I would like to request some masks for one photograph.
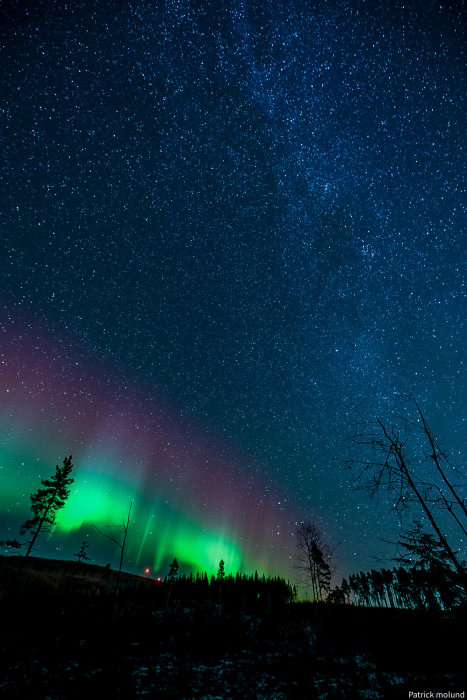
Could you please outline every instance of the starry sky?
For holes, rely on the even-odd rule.
[[[462,445],[465,336],[463,282],[465,83],[463,3],[420,0],[277,0],[175,0],[119,2],[4,0],[0,6],[1,55],[0,346],[0,469],[3,485],[0,537],[12,537],[29,512],[28,496],[70,452],[76,465],[72,496],[59,518],[60,532],[39,542],[35,553],[70,558],[79,540],[89,537],[89,555],[99,564],[119,556],[93,528],[119,523],[134,500],[127,569],[161,572],[174,555],[186,569],[214,569],[222,556],[228,568],[293,576],[294,527],[303,518],[314,519],[336,549],[337,569],[343,573],[373,566],[390,551],[380,540],[398,528],[389,498],[374,500],[352,489],[352,476],[335,457],[345,457],[357,423],[408,411],[407,392],[414,392],[443,445],[458,464]]]

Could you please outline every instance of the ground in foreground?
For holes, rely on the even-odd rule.
[[[115,611],[115,573],[102,568],[71,563],[12,557],[0,559],[0,696],[7,698],[45,698],[65,700],[86,697],[141,698],[254,698],[258,699],[409,698],[409,692],[425,691],[459,693],[465,691],[464,664],[464,635],[466,614],[444,615],[409,611],[306,604],[274,604],[260,600],[254,605],[228,604],[224,601],[177,599],[171,595],[167,606],[167,590],[141,578],[124,575]]]

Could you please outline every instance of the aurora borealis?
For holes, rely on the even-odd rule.
[[[72,492],[65,508],[59,512],[57,532],[49,539],[53,546],[65,546],[60,538],[76,532],[97,542],[100,550],[111,551],[92,527],[97,526],[118,539],[118,527],[133,501],[132,528],[129,540],[130,561],[134,569],[150,567],[157,573],[175,554],[185,566],[215,571],[221,558],[234,570],[252,570],[256,567],[281,567],[281,558],[289,543],[279,536],[284,517],[261,490],[268,486],[244,481],[236,473],[244,467],[241,454],[222,454],[223,447],[199,435],[199,427],[175,417],[169,403],[159,404],[138,392],[136,387],[126,386],[124,395],[119,394],[120,386],[103,373],[86,380],[77,354],[57,362],[53,342],[37,336],[31,338],[23,327],[20,334],[3,335],[3,347],[8,348],[8,369],[2,390],[6,396],[2,432],[8,439],[3,442],[2,465],[6,501],[10,504],[18,493],[18,484],[34,486],[34,475],[47,476],[50,466],[47,458],[50,450],[57,452],[63,443],[73,448],[77,465]],[[274,532],[278,540],[276,554],[270,552],[268,561],[262,561],[262,552],[254,550]],[[24,493],[15,505],[9,508],[10,514],[24,517],[27,500]]]
[[[334,457],[346,456],[347,440],[359,422],[407,411],[406,393],[414,392],[454,462],[461,466],[465,332],[461,233],[464,227],[463,162],[465,67],[462,58],[463,3],[346,0],[315,2],[249,0],[74,3],[5,0],[0,4],[2,110],[0,348],[0,539],[15,536],[28,511],[28,496],[68,453],[76,464],[73,492],[59,519],[59,533],[38,539],[37,554],[71,558],[82,537],[89,537],[91,559],[101,564],[118,559],[114,547],[94,529],[118,524],[134,501],[126,567],[163,574],[174,555],[186,570],[215,570],[221,557],[229,568],[293,576],[294,527],[303,517],[315,520],[336,549],[339,572],[370,566],[392,554],[382,541],[400,528],[387,500],[370,501],[352,488],[352,477]]]

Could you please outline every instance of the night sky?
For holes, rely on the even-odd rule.
[[[463,57],[463,2],[331,0],[321,2],[246,0],[108,2],[5,0],[0,5],[1,46],[0,379],[0,475],[2,480],[0,538],[13,537],[29,512],[29,496],[70,452],[76,465],[72,496],[60,517],[60,534],[39,538],[36,554],[71,558],[79,541],[88,536],[93,561],[116,564],[119,552],[91,527],[117,523],[135,500],[126,568],[161,573],[175,555],[185,569],[215,569],[221,556],[229,568],[293,576],[294,527],[303,517],[315,520],[336,550],[337,569],[342,573],[370,567],[394,551],[380,539],[398,535],[398,521],[386,496],[374,501],[352,489],[352,475],[335,457],[346,457],[356,424],[410,411],[406,393],[413,391],[445,448],[458,465],[462,443],[465,332],[461,235],[464,223],[465,64]]]

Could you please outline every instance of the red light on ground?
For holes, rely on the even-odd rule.
[[[162,578],[161,580],[161,577],[157,577],[156,580],[157,582],[161,582]]]

